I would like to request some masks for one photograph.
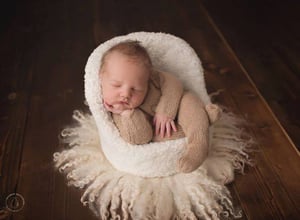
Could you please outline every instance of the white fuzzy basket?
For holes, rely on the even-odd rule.
[[[183,83],[186,88],[196,93],[206,105],[210,100],[206,90],[202,66],[198,57],[194,50],[183,40],[170,34],[160,33],[138,32],[123,36],[116,37],[102,44],[93,51],[88,60],[85,70],[85,96],[93,116],[94,116],[98,128],[103,152],[112,165],[119,170],[141,176],[148,177],[168,176],[176,173],[176,164],[180,157],[184,149],[186,142],[186,138],[156,143],[152,143],[141,145],[132,145],[125,142],[120,136],[117,129],[103,106],[102,101],[99,74],[99,70],[103,53],[115,44],[125,40],[138,40],[148,51],[155,68],[175,74]]]

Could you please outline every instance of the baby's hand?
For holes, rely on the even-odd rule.
[[[171,136],[171,132],[172,130],[176,132],[177,130],[174,120],[165,115],[156,113],[156,114],[153,119],[153,123],[155,126],[155,134],[157,135],[161,134],[160,135],[163,139],[166,131],[167,136],[169,137]]]

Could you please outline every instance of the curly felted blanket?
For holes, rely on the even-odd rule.
[[[66,173],[69,184],[83,189],[82,202],[90,207],[102,219],[196,219],[218,219],[224,216],[237,217],[241,214],[235,212],[230,199],[230,193],[223,184],[233,180],[234,169],[242,171],[245,164],[249,162],[247,151],[251,143],[251,139],[242,139],[242,131],[240,127],[240,120],[230,113],[222,113],[221,118],[210,127],[210,147],[208,159],[195,171],[185,174],[176,172],[176,163],[183,152],[186,142],[186,138],[142,145],[130,145],[122,139],[109,114],[104,108],[102,103],[100,81],[98,73],[103,53],[116,43],[126,40],[138,40],[148,51],[154,66],[158,69],[175,74],[183,83],[186,88],[196,93],[206,105],[211,102],[206,90],[201,62],[194,51],[184,40],[169,34],[159,33],[138,32],[127,35],[116,37],[102,44],[94,50],[88,60],[85,71],[85,96],[92,114],[85,114],[75,111],[73,116],[77,122],[75,126],[67,128],[62,131],[62,140],[69,145],[69,148],[54,154],[55,165],[62,172]]]

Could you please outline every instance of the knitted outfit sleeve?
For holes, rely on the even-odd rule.
[[[161,96],[160,100],[156,108],[156,113],[164,114],[173,119],[176,117],[181,98],[183,94],[183,86],[180,80],[178,79],[174,76],[168,73],[164,73],[162,72],[158,75],[160,76]]]
[[[147,119],[144,113],[139,109],[134,109],[132,113],[130,115],[124,116],[117,114],[112,114],[112,116],[116,126],[118,129],[122,138],[128,143],[137,145],[138,144],[145,144],[151,141],[153,134],[152,127],[150,123]]]

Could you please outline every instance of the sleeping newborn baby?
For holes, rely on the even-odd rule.
[[[182,137],[187,137],[187,145],[183,155],[178,161],[177,170],[181,172],[191,172],[200,166],[208,155],[208,131],[209,123],[215,121],[218,117],[220,110],[217,105],[211,104],[205,106],[201,100],[191,92],[185,91],[182,84],[176,77],[171,74],[155,70],[152,65],[151,60],[145,48],[140,45],[138,41],[124,41],[110,48],[103,56],[99,73],[101,81],[103,104],[107,111],[111,112],[113,120],[120,133],[121,137],[130,144],[144,144],[154,141],[160,141]]]

